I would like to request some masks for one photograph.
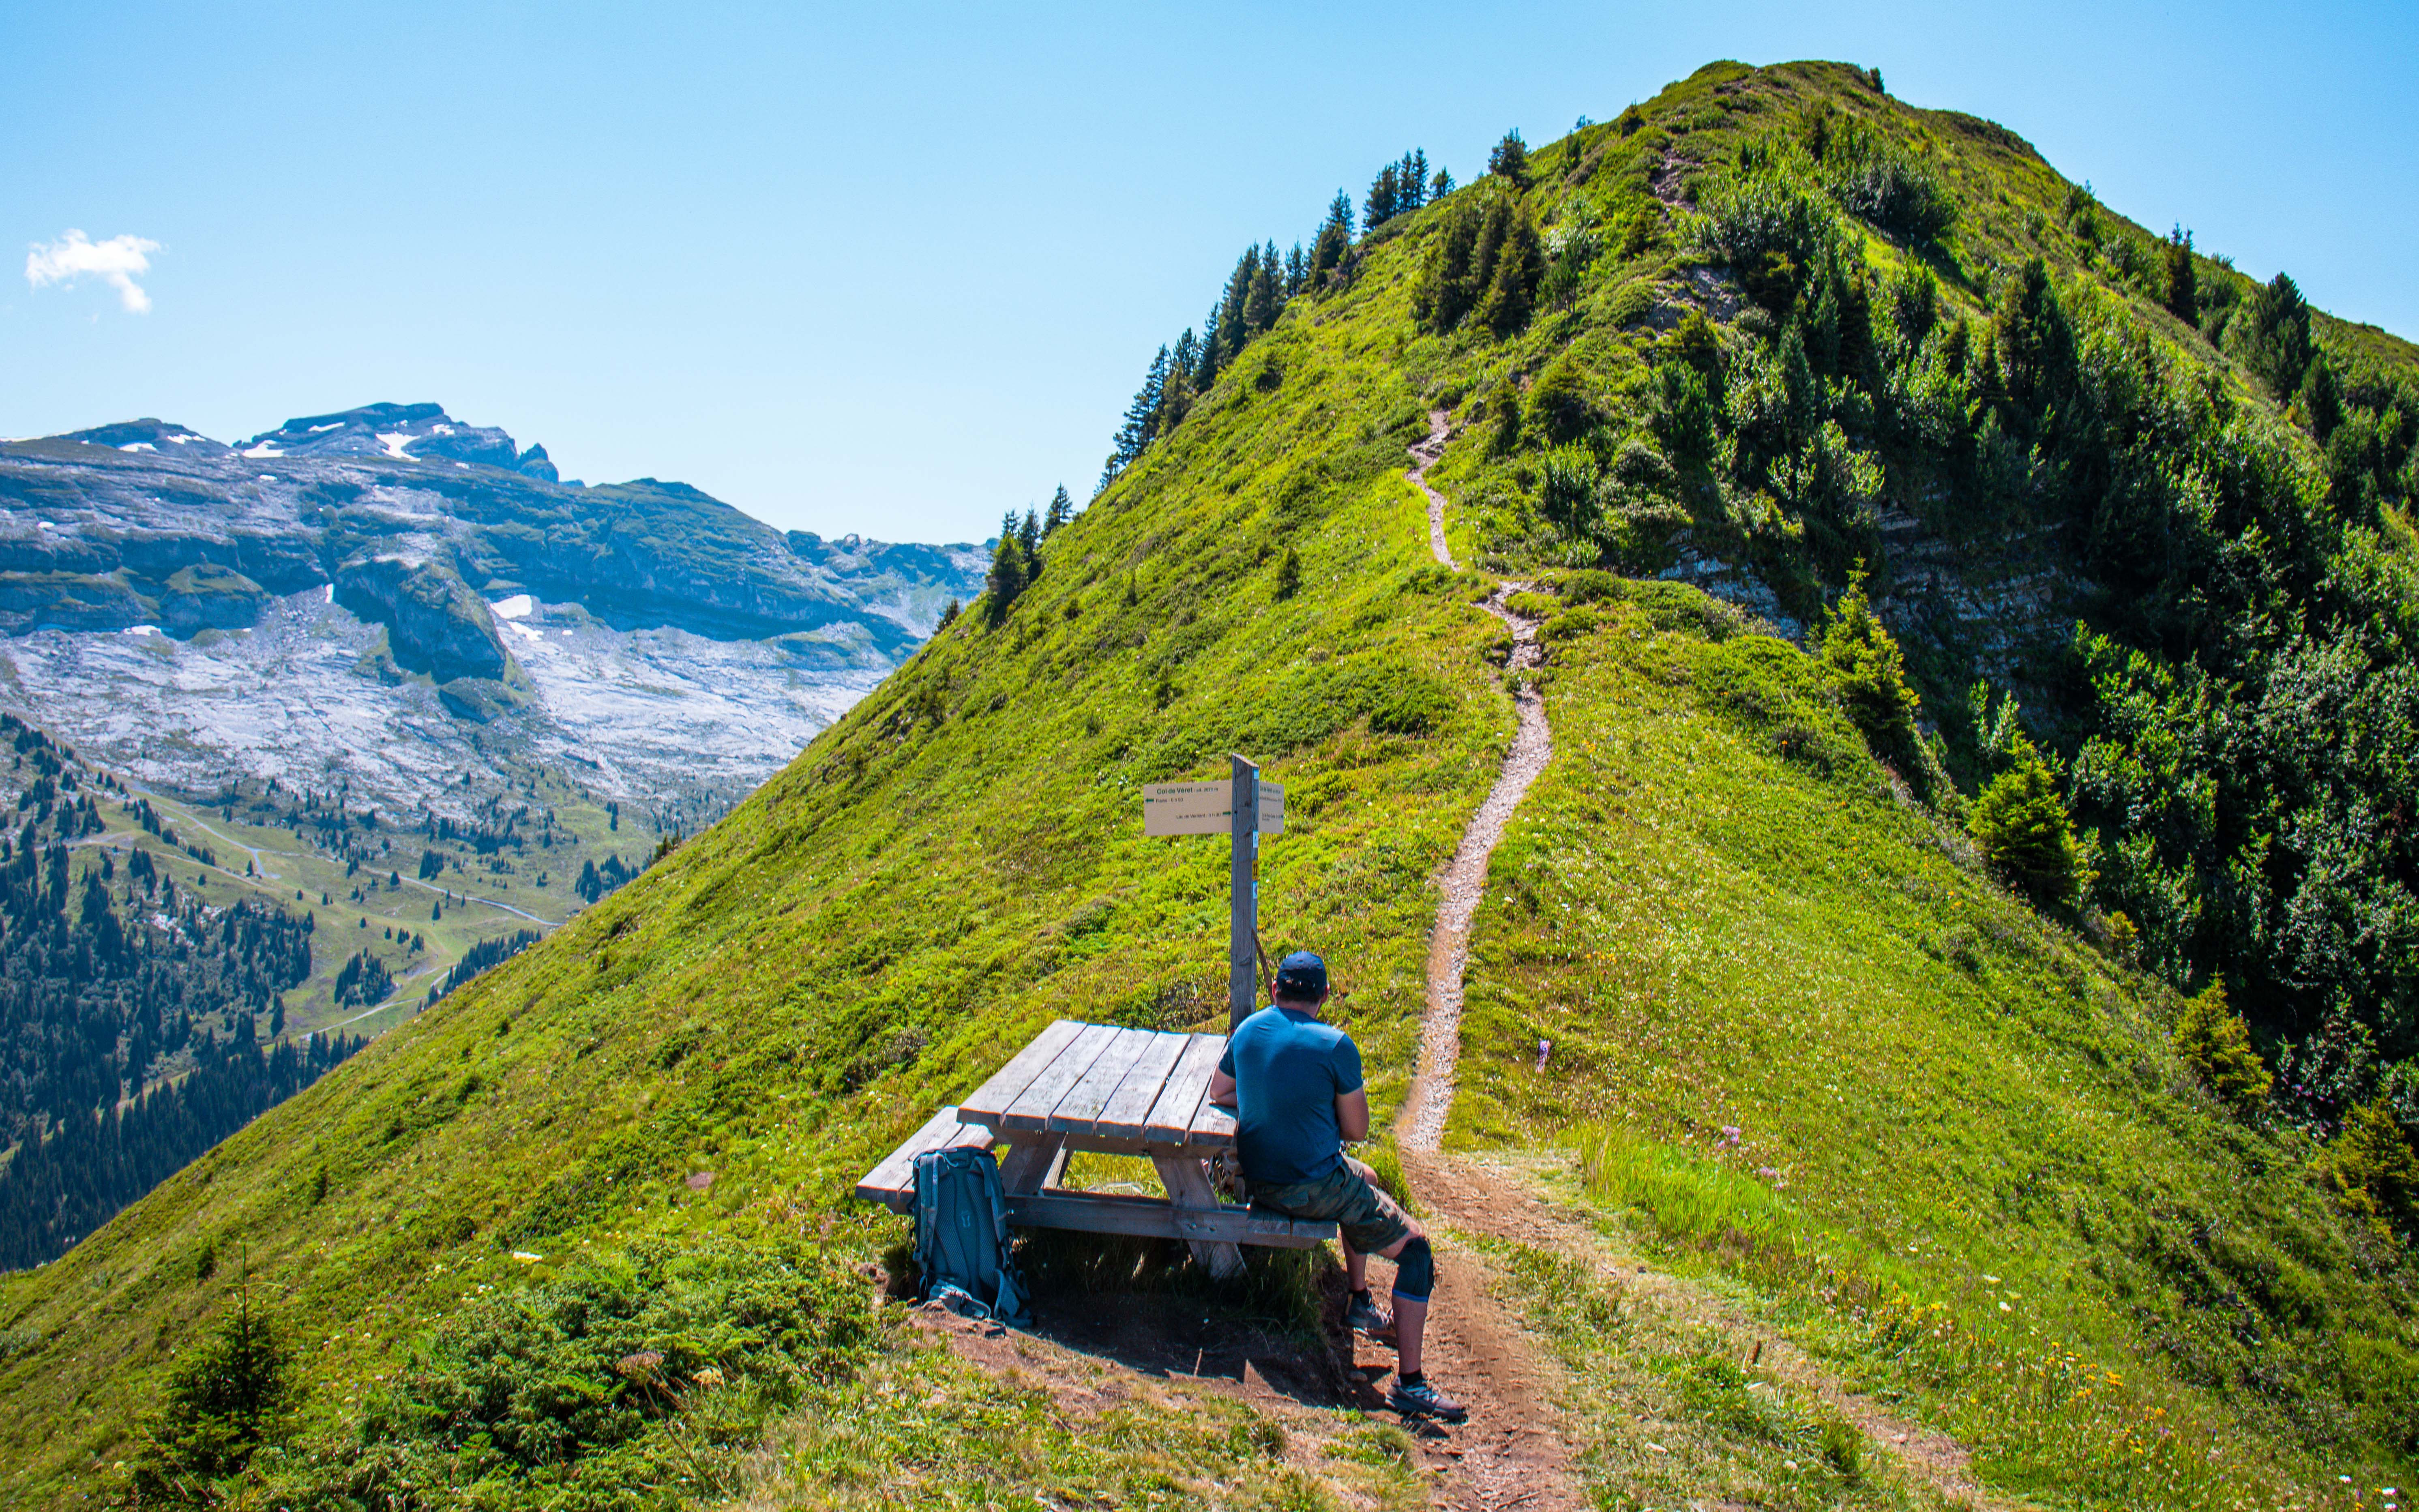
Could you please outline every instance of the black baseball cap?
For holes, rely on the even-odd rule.
[[[1323,998],[1328,990],[1327,969],[1323,958],[1313,952],[1303,950],[1287,954],[1279,964],[1274,980],[1274,995],[1290,1000],[1308,1001]]]

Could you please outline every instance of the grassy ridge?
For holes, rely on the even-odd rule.
[[[2380,1473],[2411,1450],[2415,1351],[2405,1267],[2334,1212],[2306,1169],[2317,1149],[2299,1132],[2246,1128],[2199,1088],[2166,1045],[2175,996],[2042,920],[1979,873],[1961,840],[1895,795],[1822,701],[1805,660],[1777,641],[1733,632],[1673,590],[1644,591],[1559,642],[1548,672],[1558,755],[1494,858],[1488,901],[1477,919],[1456,1133],[1475,1144],[1572,1146],[1596,1198],[1673,1252],[1741,1279],[1852,1369],[1921,1399],[2011,1489],[2221,1505],[2258,1486],[2281,1495],[2380,1453]],[[2166,1456],[2146,1473],[2125,1429],[2147,1426],[2218,1451],[2218,1461]],[[2031,1397],[2045,1367],[2066,1383],[2053,1412]]]
[[[1342,983],[1383,1099],[1400,1096],[1415,1043],[1429,876],[1449,854],[1512,729],[1481,660],[1493,628],[1461,602],[1473,587],[1425,563],[1424,511],[1397,470],[1423,416],[1398,378],[1306,323],[1263,343],[1211,420],[1152,455],[1119,492],[1055,538],[1048,569],[998,625],[966,617],[734,814],[532,950],[369,1047],[351,1071],[225,1144],[56,1264],[5,1284],[0,1324],[24,1342],[0,1366],[0,1391],[24,1408],[0,1434],[19,1493],[116,1451],[157,1375],[221,1299],[193,1279],[193,1254],[240,1245],[298,1325],[331,1340],[309,1356],[311,1413],[336,1424],[465,1288],[517,1276],[507,1248],[551,1255],[575,1238],[657,1229],[826,1227],[855,1174],[947,1096],[969,1086],[1058,1013],[1168,1026],[1223,1021],[1224,847],[1140,837],[1140,783],[1221,770],[1225,749],[1250,749],[1288,787],[1288,832],[1265,851],[1262,910],[1271,940],[1317,939],[1346,962]],[[1276,598],[1277,554],[1300,552],[1302,591]],[[684,1181],[701,1168],[717,1173],[702,1195]]]
[[[1697,287],[1659,229],[1514,340],[1418,334],[1410,303],[1434,208],[1373,238],[1350,287],[1300,300],[1092,509],[1052,538],[1041,577],[1001,616],[968,613],[730,817],[536,948],[383,1040],[40,1272],[0,1283],[0,1495],[40,1502],[121,1452],[159,1378],[224,1298],[193,1257],[241,1250],[306,1350],[302,1439],[334,1445],[445,1319],[593,1246],[721,1232],[824,1240],[829,1262],[868,1255],[896,1227],[846,1207],[847,1183],[886,1147],[1058,1014],[1165,1027],[1223,1020],[1224,847],[1140,837],[1141,783],[1216,774],[1241,748],[1288,787],[1288,828],[1262,859],[1268,943],[1329,952],[1381,1103],[1399,1100],[1413,1060],[1434,877],[1492,779],[1513,720],[1487,669],[1499,631],[1468,605],[1487,585],[1427,563],[1424,506],[1398,473],[1431,405],[1459,409],[1571,345],[1641,378],[1653,312]],[[2166,997],[1999,895],[1927,815],[1899,801],[1801,653],[1687,590],[1656,588],[1555,618],[1548,690],[1558,751],[1499,854],[1475,937],[1456,1143],[1573,1146],[1601,1203],[1860,1374],[1975,1441],[1986,1476],[2057,1504],[2226,1504],[2310,1474],[2323,1453],[2384,1472],[2410,1331],[2408,1292],[2326,1210],[2291,1138],[2244,1130],[2181,1080],[2161,1040]],[[2219,1428],[2217,1469],[2176,1489],[2134,1473],[2132,1446],[2058,1448],[2041,1374],[2051,1352],[2123,1376],[2141,1409]],[[1745,70],[1723,64],[1665,93],[1632,134],[1609,122],[1535,153],[1541,177],[1635,192],[1768,100],[1724,106]],[[1947,118],[1959,192],[1992,205],[1966,247],[1988,257],[2061,182],[2007,133]],[[1497,550],[1519,482],[1476,427],[1446,451],[1456,550]],[[1826,65],[1756,76],[1793,97],[1864,86]],[[882,1361],[832,1390],[901,1422]],[[928,1427],[960,1461],[980,1458],[980,1423],[941,1412]],[[1680,1396],[1724,1412],[1747,1388],[1705,1364]],[[1613,1458],[1597,1456],[1603,1496],[1626,1494]],[[1301,591],[1279,596],[1278,566],[1298,551]]]

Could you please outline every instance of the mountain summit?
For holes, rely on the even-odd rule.
[[[2257,1506],[2390,1501],[2419,1458],[2419,1158],[2412,1154],[2419,612],[2419,365],[2411,347],[2107,208],[1998,125],[1899,102],[1863,68],[1721,63],[1547,145],[1509,134],[1467,183],[1409,153],[1286,248],[1256,235],[1205,318],[1154,358],[1089,508],[1002,532],[979,597],[732,812],[559,931],[341,1064],[41,1271],[0,1281],[0,1485],[28,1503],[207,1482],[238,1505],[423,1505],[432,1487],[492,1504],[623,1505],[639,1486],[670,1504],[1266,1505]],[[1143,835],[1144,787],[1219,777],[1240,750],[1287,790],[1256,877],[1268,948],[1319,949],[1365,1063],[1385,1179],[1407,1173],[1438,1242],[1430,1370],[1474,1404],[1469,1427],[1409,1434],[1379,1417],[1385,1351],[1344,1334],[1333,1258],[1258,1255],[1240,1287],[1210,1281],[1174,1245],[1030,1235],[1034,1335],[888,1306],[871,1282],[903,1229],[847,1200],[856,1176],[1059,1017],[1167,1030],[1225,1025],[1225,847]],[[502,471],[363,456],[310,497],[322,532],[417,513],[466,585],[553,581],[554,537],[519,530]],[[196,1385],[242,1349],[272,1412],[218,1412]],[[1068,1186],[1132,1196],[1150,1171],[1087,1153],[1055,1174]]]

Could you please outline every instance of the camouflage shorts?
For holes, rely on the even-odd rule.
[[[1410,1222],[1399,1205],[1375,1183],[1368,1167],[1348,1157],[1326,1176],[1305,1182],[1279,1185],[1251,1183],[1251,1205],[1296,1219],[1335,1221],[1347,1246],[1363,1255],[1380,1253],[1410,1233]]]

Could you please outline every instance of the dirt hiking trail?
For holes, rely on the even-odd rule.
[[[1578,1387],[1564,1365],[1524,1321],[1504,1272],[1474,1240],[1485,1238],[1549,1251],[1583,1264],[1623,1304],[1714,1329],[1755,1353],[1763,1368],[1820,1397],[1865,1434],[1880,1457],[1943,1504],[1997,1512],[2016,1506],[1985,1491],[1970,1473],[1967,1452],[1951,1439],[1901,1420],[1876,1400],[1856,1393],[1731,1301],[1641,1261],[1607,1236],[1591,1214],[1549,1196],[1568,1176],[1562,1153],[1456,1155],[1441,1149],[1454,1100],[1470,932],[1485,891],[1488,861],[1523,796],[1552,758],[1551,733],[1540,687],[1526,673],[1543,663],[1537,621],[1512,610],[1508,599],[1530,585],[1507,579],[1476,607],[1503,623],[1513,641],[1502,673],[1515,703],[1517,729],[1496,779],[1442,873],[1430,949],[1419,1066],[1394,1131],[1400,1159],[1425,1225],[1441,1240],[1438,1293],[1425,1335],[1427,1373],[1470,1409],[1463,1425],[1408,1421],[1429,1504],[1460,1512],[1581,1512],[1592,1504],[1577,1472],[1582,1445],[1560,1404]],[[1384,1384],[1396,1365],[1392,1350],[1344,1332],[1340,1273],[1326,1277],[1324,1350],[1205,1316],[1199,1305],[1162,1294],[1090,1299],[1083,1309],[1046,1307],[1033,1334],[1017,1335],[923,1309],[917,1323],[989,1369],[1044,1387],[1071,1423],[1134,1395],[1179,1402],[1187,1392],[1210,1391],[1250,1401],[1287,1427],[1288,1458],[1309,1470],[1338,1429],[1337,1408],[1383,1414]],[[1426,498],[1431,552],[1441,564],[1458,570],[1447,541],[1444,500],[1425,480],[1450,437],[1446,413],[1435,409],[1406,476]],[[1710,1491],[1684,1504],[1708,1509],[1739,1507]],[[1393,1267],[1377,1260],[1369,1283],[1382,1297]]]

